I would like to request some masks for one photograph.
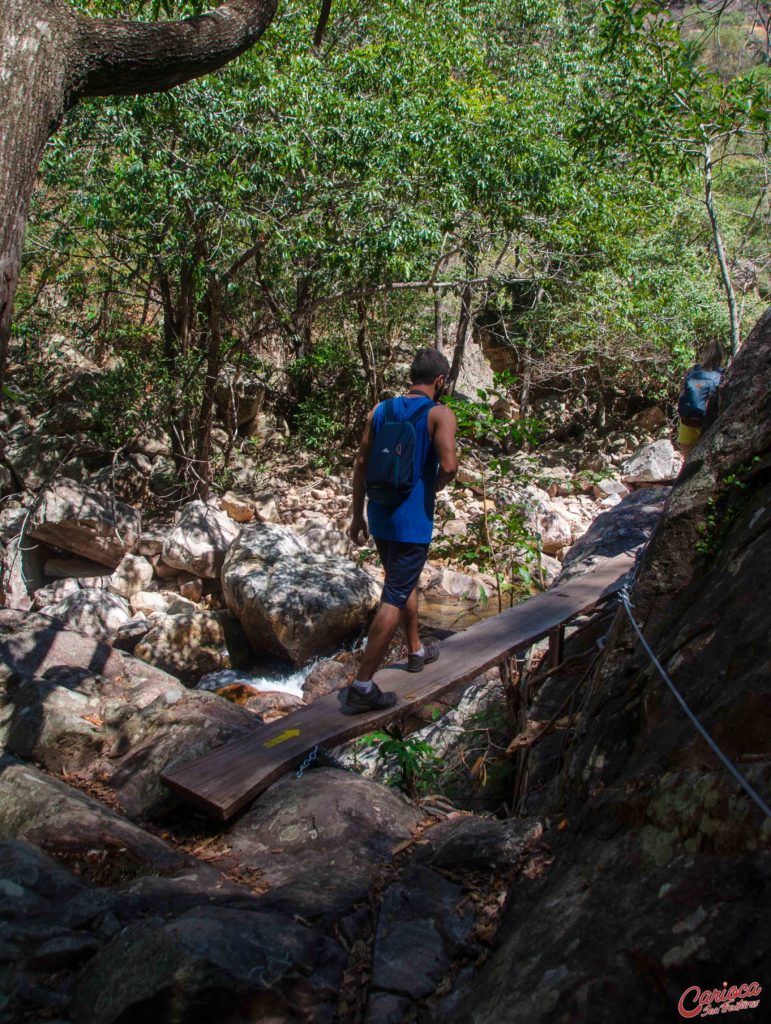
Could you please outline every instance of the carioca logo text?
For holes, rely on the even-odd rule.
[[[724,981],[722,989],[708,990],[703,991],[697,986],[691,986],[683,992],[678,1005],[679,1014],[685,1018],[714,1015],[720,1012],[730,1012],[758,1007],[762,987],[756,982],[730,986]]]

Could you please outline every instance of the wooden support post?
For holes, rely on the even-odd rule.
[[[550,631],[549,636],[548,665],[549,669],[557,668],[564,659],[564,649],[565,631],[564,624]]]
[[[515,655],[509,655],[499,665],[499,674],[504,690],[508,712],[509,726],[516,731],[521,707],[520,676]]]

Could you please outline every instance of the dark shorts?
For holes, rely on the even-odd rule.
[[[427,559],[429,545],[374,538],[379,555],[385,571],[385,580],[380,601],[394,606],[400,609],[404,607],[411,593],[415,588]]]

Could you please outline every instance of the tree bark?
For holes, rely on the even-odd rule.
[[[211,455],[211,439],[217,382],[222,363],[221,307],[221,287],[217,277],[213,274],[209,279],[204,304],[208,332],[207,363],[196,433],[195,466],[196,492],[198,497],[204,500],[208,498],[212,478]]]
[[[462,366],[468,332],[471,325],[471,308],[474,278],[476,271],[476,250],[471,243],[465,257],[465,262],[467,277],[461,296],[461,307],[457,327],[453,356],[448,384],[448,392],[453,395]]]
[[[717,210],[714,197],[712,171],[712,148],[708,139],[704,144],[703,156],[704,168],[705,203],[709,217],[716,249],[721,278],[726,296],[729,312],[731,339],[731,355],[735,357],[741,345],[741,329],[740,318],[724,245],[719,225]]]
[[[164,23],[146,23],[81,17],[62,0],[0,0],[0,214],[0,402],[2,406],[10,333],[12,307],[18,279],[25,225],[38,167],[46,141],[58,127],[66,111],[83,96],[124,95],[162,91],[215,69],[248,49],[267,28],[274,16],[278,0],[233,0],[199,17]]]

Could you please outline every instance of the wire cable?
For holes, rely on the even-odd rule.
[[[723,753],[692,711],[658,660],[645,638],[632,612],[632,607],[628,590],[626,586],[619,591],[619,601],[623,606],[634,629],[651,661],[693,725],[711,749],[734,778],[767,817],[771,818],[771,809],[768,805],[747,780]]]

